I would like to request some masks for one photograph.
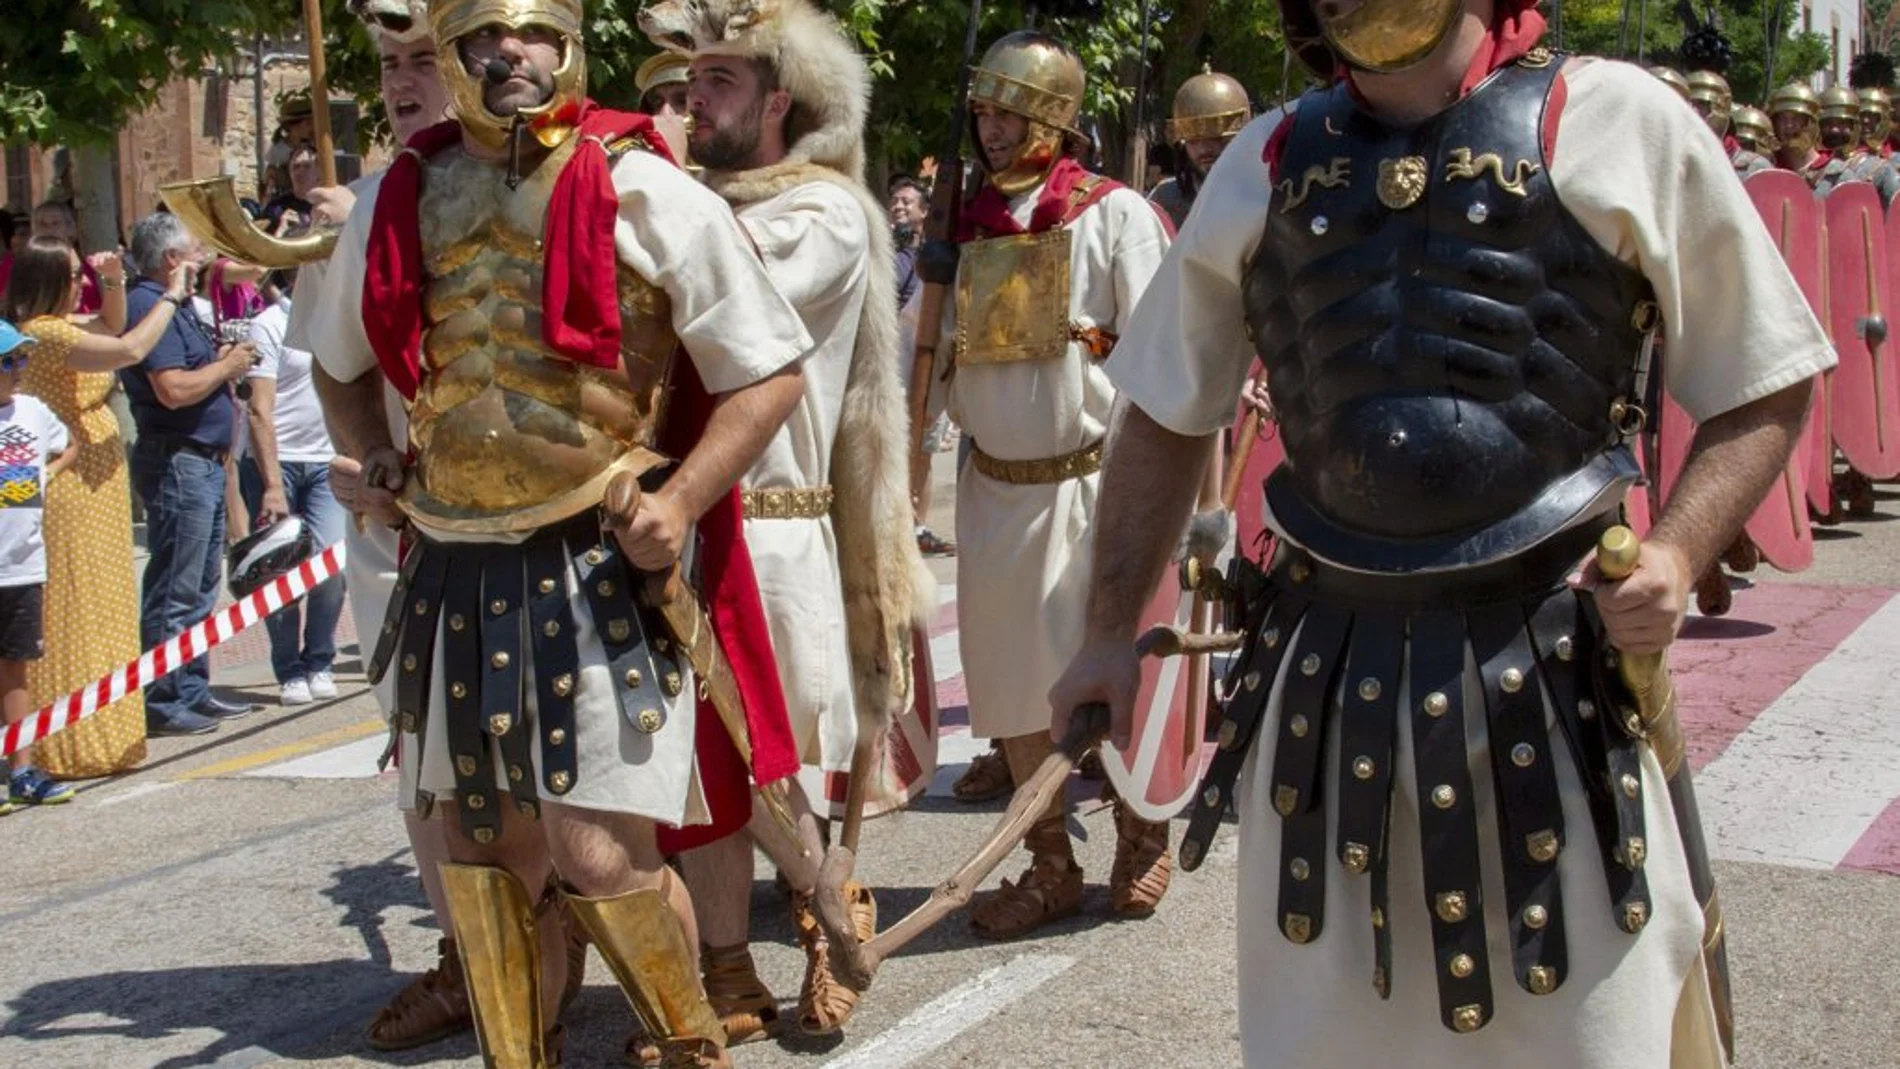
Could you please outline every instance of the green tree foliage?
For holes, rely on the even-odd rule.
[[[1830,50],[1827,40],[1819,34],[1799,32],[1800,6],[1790,0],[1723,0],[1718,4],[1723,32],[1731,39],[1734,62],[1726,74],[1738,102],[1762,102],[1776,85],[1807,77],[1829,66]],[[1573,52],[1636,59],[1641,55],[1646,63],[1672,64],[1685,32],[1672,3],[1650,0],[1645,19],[1641,0],[1563,0],[1563,46]],[[1773,85],[1767,85],[1767,41],[1775,40]],[[1781,18],[1771,33],[1767,20],[1778,10]],[[1699,12],[1708,4],[1696,3]]]
[[[203,71],[253,33],[281,31],[286,18],[283,4],[269,0],[5,0],[5,32],[0,34],[0,141],[28,141],[42,144],[97,145],[108,143],[129,117],[151,105],[175,74]]]

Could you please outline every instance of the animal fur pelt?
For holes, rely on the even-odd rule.
[[[934,583],[916,547],[909,483],[909,412],[898,374],[901,344],[892,240],[881,204],[863,184],[863,132],[871,88],[869,71],[833,19],[802,0],[668,0],[640,12],[639,25],[658,42],[673,49],[771,58],[794,104],[788,124],[788,154],[776,165],[740,172],[706,171],[706,183],[736,208],[765,200],[798,186],[822,180],[849,192],[864,210],[869,238],[866,292],[847,379],[841,423],[831,457],[832,517],[838,545],[860,732],[880,739],[912,697],[912,632],[934,604]]]

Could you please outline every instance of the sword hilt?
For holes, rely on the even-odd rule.
[[[1667,774],[1672,774],[1682,761],[1683,741],[1673,705],[1674,699],[1663,652],[1633,654],[1618,650],[1616,662],[1620,677],[1636,702],[1635,714],[1640,720],[1631,732],[1648,738]],[[1640,540],[1630,528],[1619,525],[1606,530],[1599,539],[1596,557],[1598,568],[1605,578],[1614,582],[1628,578],[1637,569],[1641,546]]]

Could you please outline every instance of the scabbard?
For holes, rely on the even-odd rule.
[[[1668,789],[1695,897],[1702,910],[1704,921],[1702,949],[1718,1033],[1725,1052],[1732,1063],[1735,1057],[1733,1008],[1727,955],[1725,922],[1711,867],[1690,770],[1685,762],[1668,781]]]
[[[1735,1059],[1732,997],[1726,950],[1726,931],[1679,721],[1674,688],[1665,662],[1659,657],[1624,657],[1620,665],[1622,677],[1636,699],[1643,734],[1649,740],[1663,769],[1693,892],[1704,918],[1702,949],[1719,1036],[1729,1061]]]

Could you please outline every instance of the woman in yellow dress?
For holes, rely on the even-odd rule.
[[[51,701],[92,682],[139,655],[139,599],[133,559],[127,458],[117,423],[106,404],[116,370],[140,362],[163,335],[177,306],[163,301],[136,328],[120,337],[126,314],[124,268],[117,254],[99,254],[88,261],[101,279],[104,301],[98,317],[76,314],[86,267],[67,242],[37,237],[18,253],[5,291],[5,315],[39,343],[18,388],[45,403],[70,430],[79,455],[63,477],[47,487],[44,512],[48,573],[45,591],[45,657],[29,666],[27,687],[37,702]],[[58,779],[89,778],[126,771],[144,760],[146,731],[142,692],[133,692],[113,705],[37,744],[37,764]],[[190,268],[179,268],[168,289],[182,300],[190,299]]]

